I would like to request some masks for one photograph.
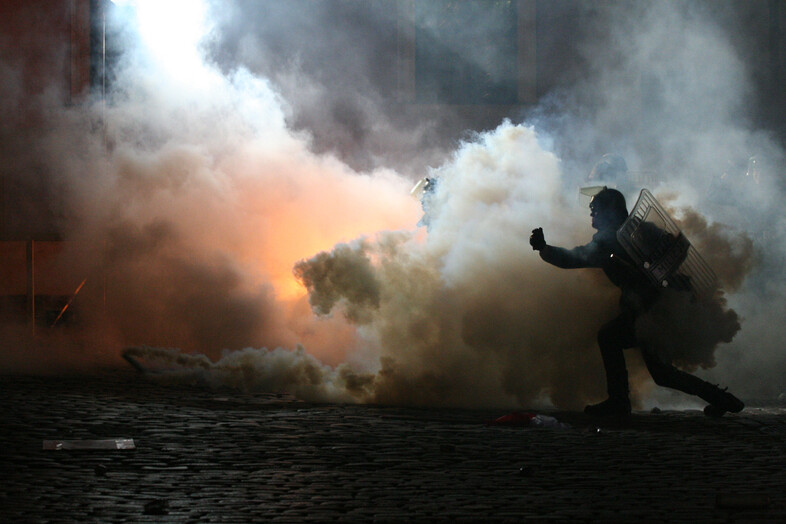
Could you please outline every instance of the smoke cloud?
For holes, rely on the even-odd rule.
[[[407,195],[411,183],[388,168],[359,173],[331,155],[310,152],[308,136],[291,131],[285,123],[285,102],[266,80],[241,69],[226,77],[201,61],[194,47],[172,62],[159,62],[141,42],[128,42],[133,52],[118,66],[110,100],[63,108],[61,93],[46,92],[26,100],[14,84],[6,86],[8,94],[18,93],[17,103],[37,106],[43,125],[27,126],[18,119],[4,122],[4,136],[13,137],[6,155],[22,167],[41,165],[43,191],[19,191],[24,198],[43,200],[62,212],[54,225],[67,240],[54,258],[58,294],[71,294],[84,278],[87,282],[74,304],[80,320],[64,334],[48,326],[37,329],[36,340],[23,352],[21,335],[4,337],[2,354],[5,368],[28,370],[44,367],[52,370],[116,362],[119,349],[128,344],[156,344],[219,358],[222,351],[256,347],[294,347],[299,343],[311,345],[313,353],[331,364],[340,363],[355,346],[355,334],[342,318],[314,322],[303,292],[291,274],[294,262],[341,240],[416,223],[419,205]],[[58,350],[62,336],[83,348],[79,351]],[[29,177],[29,168],[10,172]],[[30,333],[27,329],[8,328],[15,333]],[[40,282],[37,293],[48,293]]]
[[[47,173],[41,193],[58,208],[57,223],[68,241],[56,259],[62,286],[71,290],[88,278],[74,305],[80,321],[66,330],[38,331],[32,344],[18,325],[6,326],[0,353],[3,370],[61,369],[89,364],[117,364],[121,347],[133,358],[176,365],[179,370],[158,375],[158,380],[183,380],[248,389],[286,390],[308,400],[466,406],[552,405],[573,409],[604,395],[605,383],[595,337],[599,326],[616,315],[618,292],[597,270],[563,271],[543,263],[527,242],[531,228],[543,226],[548,243],[569,247],[587,242],[593,234],[576,190],[599,155],[611,151],[624,156],[631,172],[624,191],[630,208],[641,186],[652,188],[717,273],[726,292],[710,309],[698,339],[677,329],[682,345],[670,345],[677,363],[730,386],[740,397],[775,396],[785,390],[779,332],[785,284],[780,274],[786,248],[777,211],[784,190],[773,166],[783,166],[783,149],[771,134],[755,127],[748,106],[755,105],[750,52],[730,30],[729,21],[744,7],[687,2],[577,5],[574,12],[590,21],[575,43],[583,76],[556,79],[540,104],[517,114],[499,106],[477,119],[460,107],[423,107],[401,101],[395,59],[386,51],[399,45],[400,5],[388,12],[364,2],[236,2],[206,12],[215,23],[176,68],[142,45],[119,66],[109,102],[61,108],[48,93],[38,98],[46,124],[26,134],[10,120],[3,121],[4,156]],[[431,201],[429,229],[415,227],[423,212],[407,192],[425,174],[440,179]],[[696,315],[690,304],[662,303],[648,327]],[[629,364],[643,404],[656,394],[634,356]],[[22,96],[14,75],[3,75],[3,110]],[[755,180],[747,159],[756,154],[762,166]],[[541,70],[558,69],[545,58]]]

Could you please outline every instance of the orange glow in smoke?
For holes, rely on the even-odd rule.
[[[297,262],[334,247],[338,243],[349,242],[364,236],[372,236],[381,231],[400,230],[414,230],[422,213],[419,202],[409,195],[409,181],[391,173],[373,174],[350,173],[344,165],[327,163],[315,158],[305,158],[303,163],[291,163],[285,166],[290,176],[253,177],[245,179],[244,188],[239,197],[246,221],[254,224],[246,233],[245,246],[241,247],[242,257],[250,266],[256,267],[273,286],[278,299],[287,301],[303,297],[307,292],[294,278],[292,271]]]

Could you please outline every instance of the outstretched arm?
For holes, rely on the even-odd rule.
[[[542,228],[536,228],[532,233],[530,239],[530,243],[534,250],[539,251],[540,257],[545,261],[560,268],[567,269],[590,267],[601,267],[604,260],[608,257],[609,253],[604,253],[597,242],[593,241],[585,245],[576,247],[572,249],[567,249],[560,247],[548,245],[545,240],[543,233]]]

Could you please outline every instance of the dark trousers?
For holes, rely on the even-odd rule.
[[[629,392],[628,375],[623,350],[628,348],[640,346],[635,334],[635,314],[624,312],[617,317],[604,325],[598,333],[598,341],[606,374],[608,393],[610,397],[621,397],[628,398]],[[654,381],[657,385],[674,389],[690,394],[699,396],[709,402],[716,388],[705,381],[678,369],[669,362],[665,362],[652,351],[648,351],[646,347],[641,347],[642,355],[647,368]]]

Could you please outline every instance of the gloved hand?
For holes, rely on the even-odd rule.
[[[542,228],[537,228],[532,231],[530,239],[530,244],[535,251],[540,251],[546,246],[546,242],[544,236]]]

